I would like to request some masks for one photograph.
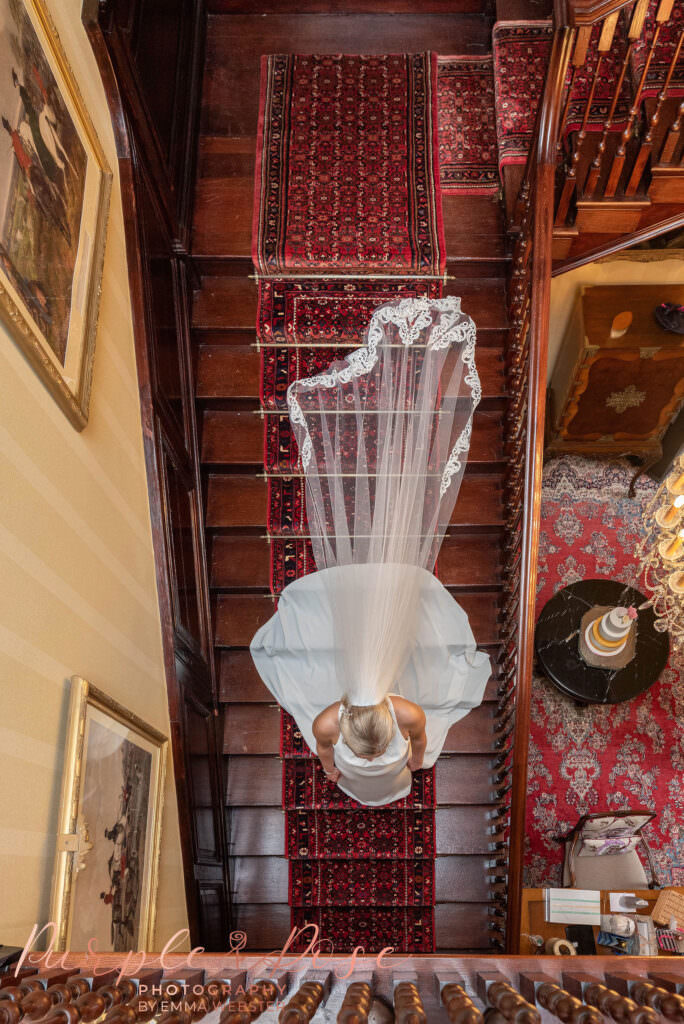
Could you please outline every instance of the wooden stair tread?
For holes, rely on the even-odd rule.
[[[205,525],[209,528],[260,528],[264,530],[266,525],[267,482],[265,478],[247,474],[209,473],[206,506]],[[502,478],[500,474],[470,475],[466,470],[450,524],[461,526],[500,526],[503,522]]]
[[[202,423],[202,463],[209,464],[258,465],[263,461],[264,441],[264,424],[258,410],[209,410],[204,411]],[[478,408],[474,414],[469,459],[471,467],[475,463],[499,462],[503,457],[502,411]],[[273,417],[280,416],[287,421],[287,413],[272,413]]]
[[[202,108],[202,133],[211,135],[256,136],[259,99],[259,61],[263,53],[397,53],[430,50],[446,54],[467,52],[484,54],[490,52],[490,21],[479,14],[436,14],[426,18],[421,14],[358,14],[349,19],[344,13],[294,14],[281,12],[263,17],[259,14],[213,15],[208,20],[204,89]]]
[[[201,288],[194,295],[192,318],[193,328],[218,329],[228,327],[232,329],[253,330],[257,319],[257,287],[256,282],[243,276],[212,275],[204,277]],[[508,326],[505,297],[505,279],[501,277],[482,278],[465,276],[448,281],[444,291],[446,295],[461,296],[463,311],[472,317],[479,329],[504,329]]]
[[[235,399],[258,398],[260,391],[261,356],[255,345],[199,344],[196,377],[196,396],[200,399]],[[483,398],[502,397],[506,392],[502,352],[490,347],[480,347],[476,353],[476,364],[482,387]],[[444,372],[450,372],[448,367]]]
[[[256,857],[273,856],[284,856],[285,811],[280,808],[238,807],[230,810],[230,856]],[[469,805],[467,806],[437,807],[436,812],[436,854],[455,855],[476,855],[483,856],[489,853],[490,805]]]
[[[204,166],[216,176],[202,176],[197,183],[193,230],[194,257],[201,262],[243,260],[242,272],[246,275],[252,272],[252,213],[254,189],[253,175],[255,140],[250,140],[250,152],[221,151],[219,147],[206,145],[213,140],[202,138]],[[469,268],[477,263],[483,265],[477,270],[483,272],[488,265],[501,269],[505,268],[507,258],[503,246],[502,211],[496,197],[444,195],[442,203],[448,268],[450,273],[457,269],[460,262],[467,259]],[[236,169],[242,176],[234,176]]]
[[[239,896],[242,903],[288,902],[288,861],[285,857],[271,856],[246,856],[230,857],[230,872],[234,898]],[[437,902],[442,904],[455,903],[479,903],[488,901],[487,857],[477,855],[441,855],[436,858],[435,873],[435,888],[440,897]]]
[[[485,951],[489,949],[488,914],[488,903],[442,903],[435,907],[435,939],[437,952],[454,950]],[[244,932],[250,937],[250,952],[267,952],[282,948],[290,932],[290,909],[287,903],[269,902],[265,904],[237,902],[233,905],[234,914],[233,929]]]
[[[282,795],[282,760],[278,755],[232,754],[224,756],[226,787],[226,803],[228,807],[247,806],[267,806],[280,807]],[[436,763],[436,780],[440,806],[452,804],[485,804],[491,799],[491,754],[466,754],[457,755],[441,754]]]
[[[251,755],[280,754],[280,710],[278,704],[232,703],[224,707],[224,724],[223,753],[227,755]],[[491,704],[483,704],[473,710],[449,729],[444,745],[444,753],[492,753],[493,712]],[[489,766],[482,763],[479,768],[489,776]]]
[[[269,588],[270,582],[271,544],[266,537],[231,536],[220,535],[213,538],[209,560],[210,586],[217,588],[247,590]],[[462,534],[445,537],[439,552],[439,578],[445,586],[475,586],[498,585],[501,571],[499,545],[489,534]]]

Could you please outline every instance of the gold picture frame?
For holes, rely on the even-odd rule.
[[[87,424],[112,174],[44,0],[0,0],[0,161],[0,316],[16,344],[75,428],[81,431]]]
[[[55,923],[54,950],[86,949],[92,939],[98,951],[113,952],[153,949],[157,899],[162,815],[168,738],[80,676],[71,678],[70,706],[51,904],[51,920]]]

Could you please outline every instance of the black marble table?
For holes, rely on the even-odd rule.
[[[643,693],[658,679],[666,664],[669,653],[669,634],[654,630],[655,615],[650,607],[639,612],[637,621],[635,656],[624,668],[614,670],[586,665],[579,652],[579,628],[582,617],[593,605],[641,606],[647,599],[640,592],[617,581],[605,579],[591,579],[574,583],[560,590],[546,603],[538,619],[535,635],[535,647],[540,669],[561,691],[581,703],[620,703]]]

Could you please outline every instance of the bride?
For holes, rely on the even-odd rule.
[[[409,795],[412,772],[435,764],[450,726],[481,702],[490,671],[489,656],[478,651],[466,615],[432,571],[455,504],[470,443],[473,414],[482,393],[474,359],[475,325],[460,309],[459,298],[438,299],[410,298],[383,305],[372,314],[365,344],[318,376],[294,381],[288,389],[288,405],[306,484],[306,512],[317,571],[290,583],[281,593],[276,613],[255,634],[250,649],[258,672],[278,702],[292,715],[311,750],[318,755],[327,777],[360,803],[375,807]]]

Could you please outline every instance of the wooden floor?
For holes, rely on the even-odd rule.
[[[250,277],[251,226],[260,54],[274,52],[390,52],[432,49],[442,53],[478,53],[490,50],[491,18],[468,11],[466,0],[458,14],[428,13],[444,3],[426,4],[426,14],[215,14],[210,17],[197,188],[193,251],[203,271],[202,287],[195,296],[193,319],[197,396],[205,487],[206,537],[214,611],[216,653],[224,720],[224,755],[231,844],[235,927],[249,931],[251,949],[269,949],[281,943],[289,930],[279,747],[279,710],[254,670],[247,647],[254,632],[274,610],[268,586],[269,556],[266,535],[266,482],[262,475],[263,422],[259,414],[259,357],[255,347],[256,287]],[[478,645],[496,654],[501,583],[503,438],[502,419],[506,403],[502,354],[506,334],[505,279],[507,267],[501,211],[496,199],[444,197],[450,294],[458,294],[478,328],[477,360],[484,396],[475,419],[470,458],[451,527],[439,561],[440,577],[468,613]],[[488,949],[488,887],[485,865],[491,855],[488,816],[492,808],[493,710],[496,677],[488,685],[485,703],[450,730],[437,770],[437,949]],[[230,0],[218,4],[231,11]]]

